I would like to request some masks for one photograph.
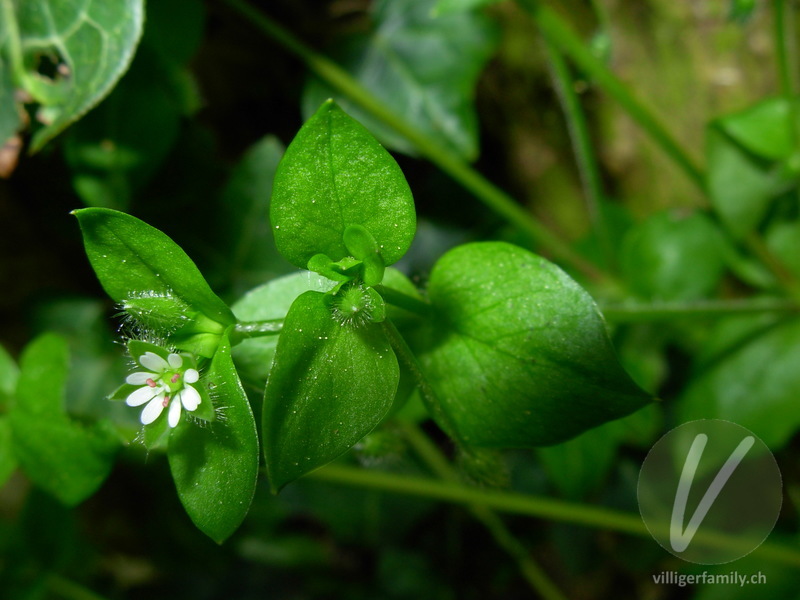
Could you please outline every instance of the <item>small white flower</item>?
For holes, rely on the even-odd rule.
[[[200,377],[196,368],[183,368],[183,357],[176,353],[170,353],[166,359],[152,352],[148,351],[138,358],[138,362],[149,371],[140,371],[130,374],[126,379],[127,384],[143,386],[128,395],[126,404],[133,407],[140,406],[146,403],[140,418],[142,424],[146,425],[155,421],[168,406],[168,425],[173,428],[178,424],[182,407],[188,411],[195,411],[201,403],[201,396],[191,384],[196,383]]]

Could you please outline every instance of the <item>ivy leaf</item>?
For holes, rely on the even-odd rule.
[[[557,443],[603,423],[633,413],[652,399],[635,385],[619,363],[598,310],[590,296],[555,265],[523,249],[501,241],[466,244],[447,252],[433,268],[427,292],[437,316],[412,339],[425,373],[437,393],[440,406],[428,407],[443,428],[466,445],[493,447],[532,447]]]
[[[411,192],[398,165],[364,127],[344,113],[334,102],[328,100],[302,128],[288,148],[276,172],[270,214],[276,245],[280,253],[295,266],[306,268],[311,258],[322,253],[335,262],[351,255],[343,240],[344,231],[351,225],[362,225],[379,245],[381,256],[385,265],[394,263],[405,254],[415,234],[415,211]]]
[[[739,319],[720,323],[710,340],[727,339],[727,348],[717,350],[711,360],[707,359],[684,393],[678,406],[678,417],[681,423],[697,419],[720,419],[732,421],[753,431],[775,452],[786,444],[800,425],[800,414],[797,410],[797,399],[800,394],[800,372],[797,367],[800,356],[800,320],[794,319],[765,326],[760,318],[750,317],[743,321]],[[748,327],[742,336],[741,327]]]
[[[388,107],[428,135],[436,138],[465,160],[473,161],[478,156],[478,123],[473,103],[475,86],[481,71],[494,50],[499,37],[492,21],[479,13],[461,12],[437,0],[380,0],[374,4],[373,17],[375,25],[370,35],[351,38],[342,45],[337,59],[354,77]],[[415,154],[415,147],[405,138],[317,78],[312,78],[306,88],[303,99],[304,114],[310,115],[323,100],[333,98],[389,147],[411,155]]]
[[[179,497],[188,514],[198,528],[218,543],[222,543],[237,529],[247,514],[254,495],[258,470],[259,456],[257,432],[253,414],[232,362],[230,344],[225,335],[206,372],[202,375],[210,388],[215,405],[224,415],[203,427],[188,422],[174,430],[169,440],[168,459]]]
[[[192,260],[165,234],[134,217],[114,210],[101,208],[89,208],[73,211],[80,223],[87,255],[104,289],[112,299],[123,304],[133,299],[160,300],[176,307],[176,315],[180,317],[180,303],[184,303],[222,325],[231,325],[236,321],[229,308],[210,288]]]
[[[89,110],[108,94],[130,63],[142,32],[144,16],[144,0],[98,0],[91,2],[81,2],[77,0],[25,0],[7,4],[12,8],[4,13],[4,19],[15,19],[13,27],[18,36],[8,36],[7,49],[10,57],[19,54],[21,63],[12,65],[19,84],[41,105],[40,118],[47,124],[35,133],[31,145],[32,151],[38,151],[48,141]],[[42,74],[47,62],[56,72]]]
[[[399,369],[397,360],[380,325],[370,322],[355,324],[335,320],[326,294],[308,291],[295,300],[286,317],[265,392],[262,431],[268,479],[275,494],[288,483],[340,456],[376,427],[392,406],[399,379]]]
[[[102,483],[110,471],[117,446],[116,438],[103,423],[88,428],[70,420],[64,410],[64,395],[68,366],[68,349],[64,339],[54,334],[45,334],[31,342],[22,354],[15,402],[9,414],[15,452],[21,466],[32,481],[68,505],[77,504],[93,493]]]

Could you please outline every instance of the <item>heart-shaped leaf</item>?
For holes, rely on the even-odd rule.
[[[335,459],[354,445],[377,425],[392,406],[399,379],[399,369],[397,360],[380,325],[366,320],[359,322],[335,319],[329,295],[309,290],[295,300],[286,317],[265,391],[262,432],[268,478],[274,492],[306,473]]]
[[[348,226],[361,225],[379,245],[381,256],[385,265],[395,263],[407,250],[415,234],[415,211],[411,192],[398,165],[365,128],[347,115],[333,101],[327,101],[302,127],[286,151],[275,176],[270,212],[276,245],[281,254],[294,265],[304,269],[315,255],[324,254],[334,262],[351,255],[342,239]]]
[[[561,442],[602,423],[624,416],[647,404],[651,398],[640,390],[621,367],[605,330],[604,322],[592,298],[560,269],[544,259],[503,241],[466,244],[450,251],[439,260],[431,274],[428,291],[436,317],[413,338],[425,372],[438,395],[439,406],[429,407],[444,429],[466,445],[493,447],[531,447]]]
[[[237,529],[247,514],[255,491],[259,459],[257,432],[253,414],[231,358],[230,344],[225,336],[202,377],[210,391],[215,407],[222,415],[206,426],[187,422],[174,430],[169,440],[168,459],[179,497],[191,519],[199,529],[218,543],[222,543]]]

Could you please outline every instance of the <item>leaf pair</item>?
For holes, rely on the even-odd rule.
[[[262,431],[268,475],[272,491],[341,455],[373,429],[393,405],[399,379],[398,362],[379,323],[385,319],[384,301],[372,287],[383,282],[385,267],[397,261],[407,250],[415,234],[415,213],[411,192],[397,164],[366,130],[329,101],[305,124],[287,149],[276,173],[270,214],[277,246],[282,255],[298,267],[311,269],[340,284],[328,293],[308,291],[298,297],[288,310],[265,391]]]
[[[191,518],[200,529],[218,542],[222,542],[237,528],[247,513],[255,490],[259,452],[254,417],[232,361],[229,334],[236,320],[227,305],[214,294],[193,262],[168,236],[135,218],[109,209],[92,208],[76,211],[82,230],[87,254],[103,287],[137,325],[137,334],[165,339],[168,344],[210,359],[199,365],[202,394],[214,407],[204,407],[206,424],[184,420],[170,433],[164,424],[165,414],[147,428],[162,428],[168,435],[168,458],[179,496]],[[143,353],[135,349],[140,342],[132,341],[134,355]]]

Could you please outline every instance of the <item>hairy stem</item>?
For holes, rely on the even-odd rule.
[[[278,335],[282,331],[284,319],[276,319],[274,320],[269,320],[246,322],[239,322],[235,325],[232,333],[230,339],[232,345],[237,345],[246,339],[270,336]]]
[[[380,285],[375,288],[382,297],[388,303],[418,315],[425,318],[430,317],[432,308],[429,303],[389,287]]]
[[[317,53],[259,10],[254,8],[244,0],[224,0],[228,5],[245,18],[255,27],[304,61],[308,68],[323,80],[412,143],[419,152],[474,195],[478,200],[526,234],[549,252],[557,259],[563,261],[596,281],[606,283],[612,278],[575,251],[565,242],[536,220],[508,194],[490,182],[457,155],[436,140],[421,131],[391,109],[336,63]]]

